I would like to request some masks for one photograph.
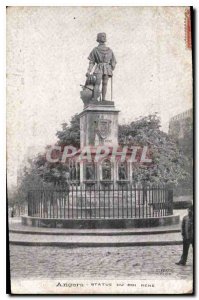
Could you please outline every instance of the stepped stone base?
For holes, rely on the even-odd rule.
[[[20,219],[22,219],[22,224],[25,225],[38,227],[55,228],[62,228],[85,229],[96,229],[127,228],[142,228],[173,225],[179,224],[180,219],[179,215],[172,215],[170,216],[159,217],[132,219],[128,218],[118,219],[56,219],[33,217],[24,216]]]

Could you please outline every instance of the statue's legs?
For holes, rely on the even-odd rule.
[[[107,88],[108,81],[109,77],[108,75],[96,74],[95,73],[96,79],[96,80],[94,88],[94,93],[93,97],[96,102],[100,93],[100,85],[102,81],[102,101],[104,101],[106,96]]]
[[[106,96],[107,89],[108,79],[109,79],[108,75],[103,75],[102,80],[102,101],[104,101]]]
[[[96,102],[100,93],[100,86],[102,79],[102,74],[95,74],[96,78],[96,80],[94,88],[94,92],[93,97]]]

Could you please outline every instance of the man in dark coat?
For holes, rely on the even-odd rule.
[[[175,264],[180,265],[181,265],[185,266],[186,264],[189,248],[189,247],[191,243],[193,248],[193,207],[190,207],[188,210],[188,215],[186,215],[183,219],[182,224],[182,228],[183,246],[183,252],[180,261]]]

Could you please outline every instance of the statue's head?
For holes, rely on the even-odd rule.
[[[101,43],[105,43],[106,41],[106,33],[98,33],[97,36],[97,42]]]

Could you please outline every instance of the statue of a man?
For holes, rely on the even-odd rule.
[[[87,165],[86,168],[86,179],[89,180],[93,180],[94,178],[94,166],[92,165]]]
[[[93,100],[97,101],[97,100],[99,93],[99,88],[102,81],[102,101],[104,101],[106,96],[108,79],[113,76],[112,70],[113,71],[114,69],[116,64],[116,60],[113,52],[110,48],[105,45],[106,39],[106,34],[104,33],[98,33],[97,36],[97,41],[99,45],[93,49],[88,58],[89,60],[89,66],[87,71],[86,76],[89,77],[91,72],[92,72],[93,67],[95,66],[95,68],[93,74],[96,78],[96,80],[94,88]]]
[[[124,164],[121,164],[119,168],[119,180],[126,180],[126,169]]]

